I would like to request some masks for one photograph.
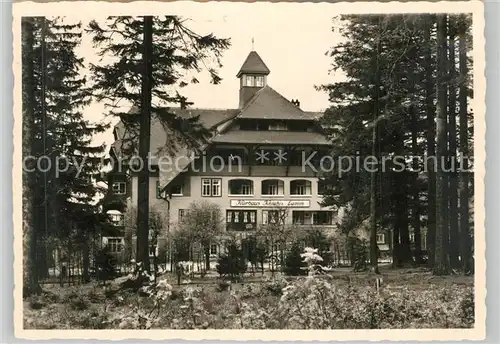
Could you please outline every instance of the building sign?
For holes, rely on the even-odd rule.
[[[275,200],[264,200],[230,200],[230,207],[260,207],[281,208],[305,208],[310,207],[310,200]]]

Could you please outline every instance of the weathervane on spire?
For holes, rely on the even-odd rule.
[[[252,40],[252,51],[256,50],[254,48],[254,38],[253,36],[251,42]]]

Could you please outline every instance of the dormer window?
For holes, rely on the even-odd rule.
[[[269,130],[278,131],[286,131],[287,129],[287,125],[285,122],[281,121],[274,121],[270,123],[268,128]]]
[[[259,87],[263,87],[264,85],[264,77],[262,76],[257,76],[256,79],[256,86]]]

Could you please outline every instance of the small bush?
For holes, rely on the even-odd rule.
[[[308,265],[304,261],[301,255],[302,251],[298,243],[294,243],[289,251],[286,256],[284,262],[283,271],[286,275],[293,276],[298,276],[307,274],[305,267]]]
[[[265,282],[265,287],[266,289],[271,295],[276,296],[280,296],[283,294],[283,290],[287,285],[287,281],[284,279],[272,279]]]
[[[97,274],[97,279],[103,281],[107,281],[117,277],[116,268],[116,263],[117,265],[116,259],[109,251],[108,247],[105,247],[99,251],[96,257],[96,264],[98,269]]]
[[[44,303],[42,298],[37,296],[32,296],[30,299],[29,303],[29,307],[34,310],[38,310],[44,307],[45,307],[45,303]]]
[[[105,301],[105,295],[102,293],[97,292],[97,290],[93,289],[89,291],[87,295],[88,300],[93,303],[100,303]]]
[[[170,296],[170,300],[174,301],[180,299],[182,299],[183,295],[182,296],[182,291],[174,290],[172,290],[172,292]]]
[[[220,292],[226,291],[229,290],[230,286],[230,283],[226,281],[221,281],[223,282],[218,283],[217,287],[217,291]]]
[[[468,289],[464,296],[460,302],[460,308],[461,312],[460,313],[463,323],[472,327],[474,326],[474,318],[475,314],[474,311],[475,307],[474,300],[474,295],[473,290]]]
[[[86,298],[82,296],[78,296],[80,297],[74,298],[70,301],[70,306],[75,310],[79,310],[79,311],[88,309],[89,307],[90,301]]]
[[[307,232],[305,239],[306,246],[317,248],[318,250],[317,254],[323,258],[323,262],[321,263],[325,266],[328,266],[332,264],[334,259],[333,254],[330,250],[331,242],[322,230],[317,229],[313,230]]]
[[[358,272],[362,271],[366,271],[368,268],[367,262],[368,258],[368,254],[367,249],[368,245],[366,241],[358,238],[351,238],[351,253],[354,271]]]
[[[241,279],[242,275],[246,272],[247,268],[247,262],[242,251],[235,245],[229,245],[227,253],[219,258],[218,263],[216,267],[217,271],[222,278],[229,278],[234,281]]]

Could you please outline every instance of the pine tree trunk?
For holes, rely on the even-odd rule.
[[[37,257],[37,235],[34,224],[33,217],[35,208],[34,199],[34,172],[27,172],[35,167],[32,163],[31,166],[23,166],[22,179],[23,193],[22,191],[23,204],[23,296],[27,296],[41,291],[37,276],[37,267],[36,263]],[[22,132],[22,143],[23,159],[32,155],[33,140],[34,134],[34,111],[35,103],[34,98],[35,86],[33,61],[34,29],[33,18],[25,17],[22,20],[22,111],[23,115]]]
[[[206,244],[205,246],[204,244],[204,248],[205,264],[205,269],[207,273],[210,269],[210,244]]]
[[[149,252],[148,240],[149,234],[149,162],[148,157],[150,149],[150,132],[152,88],[152,42],[153,20],[152,16],[145,16],[144,19],[143,67],[142,84],[142,97],[140,127],[139,144],[139,157],[141,161],[141,168],[138,174],[138,203],[137,226],[137,254],[136,261],[142,263],[145,271],[150,271]]]
[[[400,232],[399,217],[397,214],[399,210],[398,208],[397,195],[397,191],[398,181],[396,173],[390,173],[391,179],[391,187],[395,190],[392,192],[391,207],[393,212],[392,216],[394,219],[394,223],[392,233],[392,267],[396,268],[401,266],[401,258],[400,260],[401,255],[400,250],[401,252]]]
[[[370,238],[370,263],[372,272],[379,274],[378,263],[378,255],[377,232],[377,218],[376,214],[377,188],[376,178],[377,174],[376,172],[372,172],[370,177],[371,181],[370,190],[371,195],[370,200],[370,219],[371,223]],[[375,124],[372,131],[372,156],[375,157],[377,156],[377,151],[376,147],[377,141],[377,125]]]
[[[436,232],[435,239],[434,274],[439,275],[449,274],[448,247],[448,227],[447,218],[448,208],[447,185],[447,179],[443,167],[445,159],[447,155],[447,132],[446,117],[447,99],[445,78],[447,70],[446,55],[447,50],[446,45],[446,39],[447,15],[438,15],[437,24],[437,73],[436,92],[437,96],[436,119],[436,134],[437,161],[438,165],[437,169],[436,188]]]
[[[449,215],[450,247],[449,251],[450,255],[450,267],[453,269],[459,269],[459,246],[458,223],[458,194],[457,163],[456,155],[457,151],[456,116],[456,84],[455,34],[455,22],[450,18],[449,29],[449,63],[448,61],[449,71],[448,106],[448,135],[449,143],[450,171],[449,180]]]
[[[395,267],[399,267],[410,264],[412,261],[411,248],[409,238],[409,225],[407,189],[407,174],[404,172],[394,172],[395,186],[393,200],[395,213],[394,232],[394,239],[397,240],[397,244],[394,255],[395,259],[393,262]],[[400,157],[403,153],[399,148],[395,155]]]
[[[468,142],[468,121],[467,117],[468,113],[467,102],[467,88],[468,74],[467,59],[466,36],[467,29],[465,19],[462,15],[460,19],[459,48],[459,69],[461,82],[459,89],[459,125],[460,147],[463,161],[460,168],[464,169],[460,174],[460,188],[459,193],[460,201],[459,205],[460,209],[460,252],[462,269],[464,273],[468,273],[472,267],[470,263],[471,253],[471,243],[469,223],[469,185],[468,158],[469,151]]]
[[[377,181],[376,183],[377,175],[377,171],[372,171],[370,175],[370,259],[371,271],[377,274],[379,273],[378,264],[377,224]],[[379,36],[377,39],[377,48],[375,54],[375,62],[375,104],[373,120],[372,137],[372,158],[378,161],[377,157],[378,153],[377,146],[378,119],[380,114],[380,87],[381,79],[379,61],[380,48],[381,44],[380,41],[381,37],[379,32]]]
[[[82,279],[83,283],[87,283],[90,282],[90,257],[89,238],[85,235],[82,250],[82,266],[83,270],[82,275]]]
[[[422,260],[421,243],[420,212],[420,202],[419,171],[420,169],[418,156],[419,156],[418,140],[419,130],[419,119],[417,111],[416,85],[415,77],[413,69],[409,69],[408,73],[409,85],[409,97],[410,103],[409,108],[409,112],[411,124],[411,143],[413,159],[412,164],[413,172],[408,174],[408,182],[411,183],[411,226],[413,230],[414,238],[414,255],[415,263],[420,264]],[[411,59],[417,59],[415,48],[411,48],[409,54]]]
[[[431,34],[435,20],[435,15],[429,15],[427,19],[428,24],[425,30],[425,42],[426,46],[425,67],[425,90],[427,122],[427,155],[426,168],[428,175],[428,191],[427,198],[428,202],[427,239],[427,246],[429,267],[433,267],[434,263],[435,240],[436,226],[436,178],[435,167],[433,157],[435,157],[435,134],[436,136],[434,99],[435,95],[434,90],[432,46]]]
[[[411,245],[409,235],[409,227],[408,196],[408,175],[405,170],[404,172],[399,172],[400,176],[400,180],[402,181],[401,187],[404,191],[404,193],[401,197],[401,206],[400,221],[401,219],[400,236],[401,262],[404,265],[409,265],[413,263],[411,249]]]
[[[413,173],[412,198],[412,224],[414,236],[414,249],[415,263],[419,265],[422,261],[421,234],[420,217],[420,193],[418,177],[418,172],[414,172]],[[413,170],[418,171],[419,167],[418,159],[419,153],[417,139],[418,141],[418,121],[415,106],[411,104],[410,109],[410,113],[412,124],[412,149],[414,158],[413,161]]]

